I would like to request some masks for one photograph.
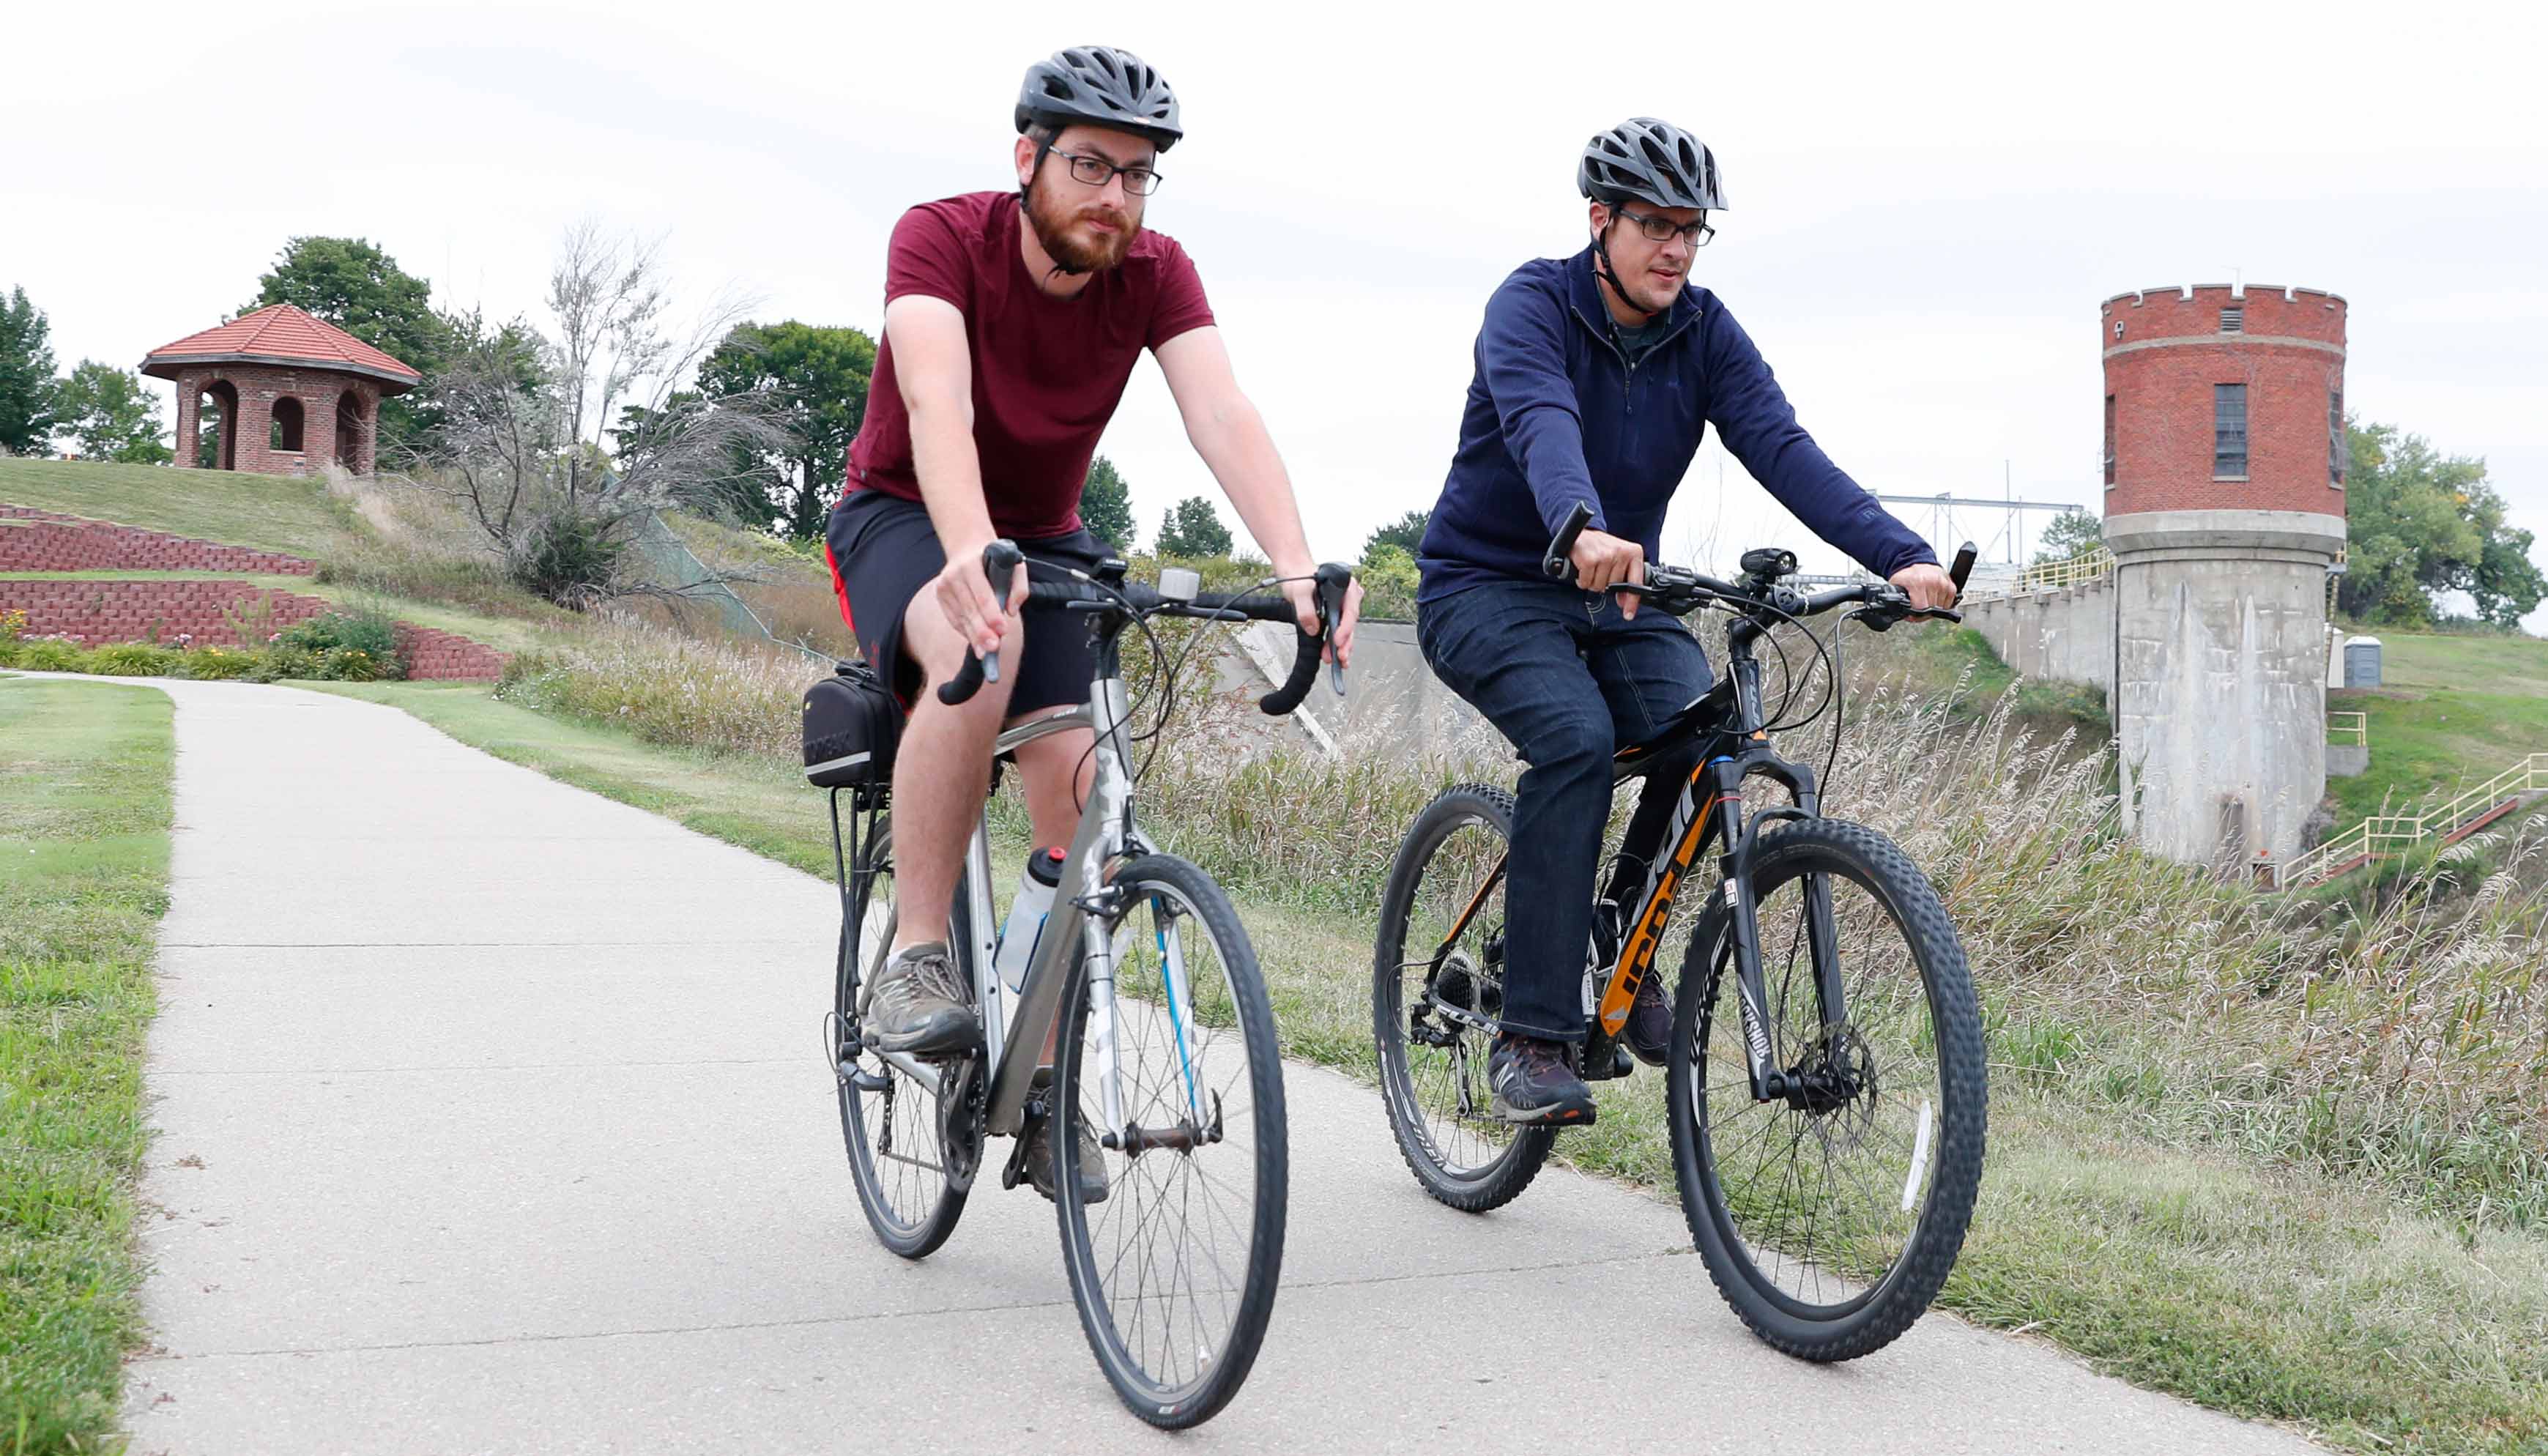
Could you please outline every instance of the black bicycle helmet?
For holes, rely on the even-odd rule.
[[[1068,47],[1031,66],[1025,75],[1014,118],[1021,135],[1038,123],[1059,130],[1082,123],[1144,136],[1163,153],[1182,136],[1178,103],[1172,90],[1153,68],[1129,51],[1106,46]]]
[[[1707,147],[1691,135],[1673,125],[1653,118],[1633,118],[1589,139],[1579,164],[1579,189],[1590,199],[1611,205],[1630,200],[1642,200],[1661,207],[1722,210],[1726,208],[1716,163]]]

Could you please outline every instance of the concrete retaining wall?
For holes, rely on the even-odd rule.
[[[1965,609],[1965,624],[1982,633],[2005,662],[2021,676],[2092,686],[2113,695],[2115,677],[2115,588],[2111,578],[2077,586],[1977,602]]]

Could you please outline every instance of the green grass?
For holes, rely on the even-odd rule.
[[[0,459],[0,502],[41,508],[211,541],[317,558],[336,548],[354,528],[350,510],[329,497],[323,483],[314,479],[101,463]]]
[[[2214,1130],[2165,1138],[2167,1081],[2108,1075],[2131,1051],[2100,1026],[2048,1027],[2032,1016],[1995,1026],[1991,1154],[1973,1232],[1940,1303],[1985,1325],[2034,1330],[2120,1376],[2243,1415],[2294,1421],[2348,1449],[2490,1453],[2548,1449],[2548,1238],[2412,1210],[2366,1179],[2327,1176],[2219,1145]],[[647,745],[614,728],[554,720],[461,684],[327,684],[321,689],[399,705],[464,742],[811,872],[829,875],[831,845],[819,798],[780,761]],[[1368,919],[1241,894],[1235,897],[1265,969],[1288,1053],[1371,1076]],[[1672,1196],[1660,1078],[1646,1072],[1600,1087],[1601,1121],[1560,1144],[1571,1162]],[[998,847],[1003,864],[1024,850],[1020,840]]]
[[[155,1003],[149,968],[158,918],[165,909],[172,751],[170,700],[157,690],[118,685],[19,680],[0,686],[0,1452],[99,1451],[110,1443],[117,1416],[123,1356],[139,1341],[134,1182],[147,1145],[138,1078],[144,1032]]]
[[[2409,635],[2383,629],[2355,629],[2382,638],[2384,686],[2403,688],[2480,688],[2491,693],[2548,697],[2548,638],[2466,634]]]
[[[2382,689],[2331,690],[2327,696],[2330,711],[2360,710],[2368,716],[2370,770],[2361,775],[2328,778],[2328,791],[2336,806],[2336,825],[2340,830],[2387,804],[2392,812],[2408,809],[2429,796],[2486,781],[2529,752],[2548,752],[2548,697],[2447,687]]]

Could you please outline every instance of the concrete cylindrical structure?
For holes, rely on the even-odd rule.
[[[2188,863],[2278,863],[2293,858],[2324,790],[2325,579],[2345,540],[2342,414],[2345,301],[2316,290],[2227,286],[2138,291],[2106,300],[2100,321],[2106,388],[2106,540],[2118,559],[2114,709],[2128,824],[2151,851]]]

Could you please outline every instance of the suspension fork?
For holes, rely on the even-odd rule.
[[[1756,901],[1751,878],[1752,847],[1747,836],[1739,774],[1728,764],[1711,764],[1709,791],[1724,800],[1721,831],[1726,849],[1721,862],[1740,1014],[1752,1093],[1756,1103],[1772,1100],[1784,1093],[1785,1074],[1775,1063],[1770,1034]]]

